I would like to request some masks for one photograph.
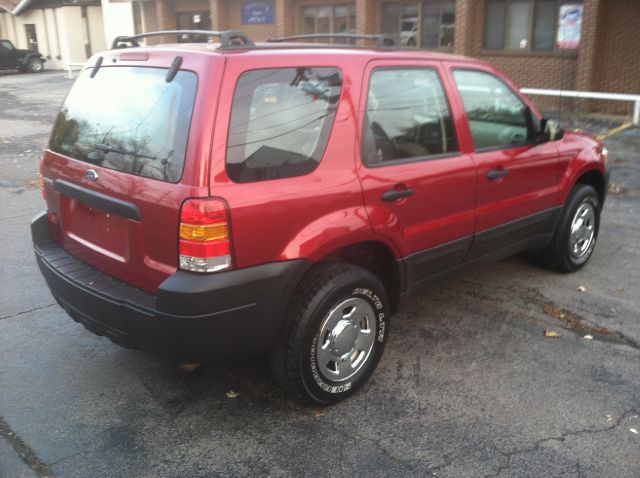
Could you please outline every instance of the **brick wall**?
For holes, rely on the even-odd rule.
[[[617,0],[614,8],[602,8],[599,40],[595,57],[595,69],[593,83],[593,90],[598,91],[636,94],[640,94],[640,0]],[[593,102],[596,108],[601,111],[629,114],[633,107],[631,103],[607,102]]]
[[[508,75],[521,87],[591,90],[613,92],[640,93],[640,61],[637,49],[640,44],[640,0],[616,0],[615,4],[609,0],[584,0],[584,19],[580,49],[549,52],[492,51],[483,48],[485,0],[456,0],[456,15],[454,53],[476,57],[493,64]],[[357,10],[356,28],[359,33],[377,33],[381,31],[384,0],[274,0],[276,22],[272,25],[241,25],[241,9],[244,2],[237,0],[153,0],[143,3],[146,30],[175,28],[177,12],[207,11],[211,13],[212,29],[236,29],[244,31],[255,41],[262,41],[273,36],[282,36],[302,33],[302,8],[309,5],[333,5],[354,4]],[[553,98],[535,97],[535,101],[541,108],[594,109],[627,113],[630,107],[624,104],[606,103]]]

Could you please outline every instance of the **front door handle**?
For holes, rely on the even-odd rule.
[[[386,191],[382,195],[382,200],[390,202],[391,201],[396,201],[396,200],[408,197],[414,194],[414,190],[410,188],[401,189],[400,190],[394,189]]]
[[[487,179],[491,180],[495,180],[508,176],[509,172],[508,169],[504,168],[499,168],[501,169],[495,169],[490,171],[487,175]]]

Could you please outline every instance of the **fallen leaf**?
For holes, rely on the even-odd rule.
[[[586,287],[581,285],[582,286],[580,286],[576,289],[581,292],[586,292]]]
[[[609,192],[615,195],[619,195],[621,194],[623,190],[619,185],[611,183],[609,187]]]
[[[544,336],[547,337],[551,337],[555,338],[560,336],[561,335],[557,332],[552,330],[546,329],[544,333]]]
[[[238,397],[239,395],[240,394],[232,390],[230,390],[230,391],[226,393],[227,398],[233,399]]]
[[[316,418],[324,416],[326,414],[323,412],[316,412],[314,415]]]
[[[612,420],[612,416],[610,414],[606,414],[607,420],[607,422],[610,422]]]
[[[192,372],[202,365],[199,363],[182,363],[178,365],[178,371],[180,372],[184,372],[188,373]]]
[[[638,430],[634,428],[630,428],[629,430],[633,433],[637,435],[638,434],[639,434]]]
[[[586,340],[593,340],[593,336],[589,334],[585,335],[583,338]]]

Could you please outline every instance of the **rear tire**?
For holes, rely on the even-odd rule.
[[[366,269],[346,264],[328,263],[315,267],[305,277],[292,298],[282,336],[271,354],[271,368],[276,379],[288,392],[301,399],[323,405],[336,403],[352,395],[366,383],[378,364],[384,349],[388,334],[390,309],[386,291],[378,278]]]
[[[577,271],[587,263],[594,250],[599,232],[601,205],[600,198],[592,186],[585,184],[577,184],[569,195],[553,237],[549,245],[538,254],[545,265],[554,270],[565,273]]]
[[[43,71],[43,63],[41,60],[37,59],[34,58],[29,61],[27,65],[27,70],[32,73],[38,73]]]

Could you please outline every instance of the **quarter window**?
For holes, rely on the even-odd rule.
[[[238,81],[233,100],[227,148],[227,172],[230,178],[237,182],[248,182],[297,176],[309,173],[317,167],[324,153],[333,123],[341,92],[342,78],[339,70],[332,68],[302,68],[267,69],[255,70],[244,73]]]
[[[373,165],[400,160],[428,159],[444,154],[456,152],[457,146],[452,119],[444,91],[437,72],[433,69],[407,68],[381,68],[373,71],[370,80],[363,136],[363,159],[366,164]]]
[[[486,72],[466,70],[456,70],[453,74],[457,87],[461,96],[476,150],[510,147],[526,144],[529,138],[530,111],[526,106],[508,86],[495,76]]]

